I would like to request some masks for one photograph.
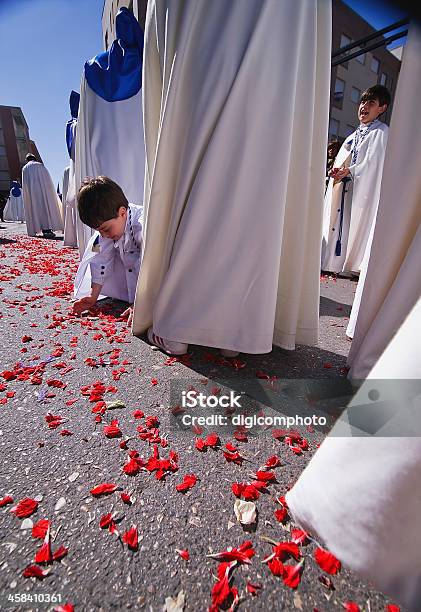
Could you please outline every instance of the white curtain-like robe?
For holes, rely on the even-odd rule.
[[[254,353],[270,352],[273,343],[292,350],[296,343],[315,344],[318,338],[319,270],[330,71],[331,1],[214,0],[210,2],[149,0],[147,13],[143,80],[146,159],[145,194],[145,249],[138,284],[133,327],[134,334],[140,334],[153,323],[155,334],[171,340]]]
[[[418,101],[421,94],[421,31],[411,25],[397,89],[377,220],[353,346],[357,338],[365,359],[356,354],[355,371],[366,379],[368,363],[376,362],[364,383],[352,401],[351,406],[363,406],[357,411],[358,429],[349,409],[337,423],[286,497],[293,517],[301,526],[316,535],[339,559],[413,612],[420,611],[421,593],[421,388],[421,346],[420,342],[421,316],[420,280],[421,240],[420,228],[421,186],[420,176],[421,142]],[[366,324],[370,316],[375,319],[361,337],[360,319]],[[373,401],[382,402],[377,411],[369,405]],[[381,389],[378,398],[372,393],[376,387]],[[377,426],[373,428],[373,422],[380,417]]]
[[[421,127],[418,102],[421,96],[421,28],[414,25],[410,32],[404,55],[396,93],[390,131],[390,137],[386,156],[380,201],[368,265],[357,290],[361,295],[360,306],[356,303],[350,318],[351,324],[356,320],[354,337],[348,358],[351,369],[348,376],[355,379],[365,378],[421,294]]]
[[[47,169],[42,163],[31,161],[22,168],[22,184],[27,232],[29,236],[34,236],[44,229],[63,230],[63,221],[61,211],[61,204],[50,175]]]
[[[379,200],[384,160],[388,135],[388,126],[379,122],[377,127],[371,131],[361,144],[353,170],[353,180],[347,183],[344,204],[342,231],[342,246],[340,255],[336,255],[336,245],[339,237],[341,201],[343,183],[338,181],[335,185],[332,177],[329,182],[325,197],[323,223],[322,270],[338,273],[345,271],[356,273],[360,272],[363,259],[375,219]],[[354,133],[343,144],[334,163],[334,167],[349,166]]]
[[[77,194],[83,180],[87,177],[94,177],[105,174],[119,185],[130,202],[141,204],[143,200],[143,180],[145,157],[142,112],[142,91],[128,99],[114,102],[105,101],[91,89],[83,76],[81,81],[79,114],[77,124],[75,190]],[[82,257],[93,230],[83,224],[77,216],[77,232],[79,251]]]
[[[352,415],[352,406],[362,406],[367,416],[361,418],[361,427],[356,427],[345,413],[320,447],[286,498],[292,517],[300,526],[314,535],[342,562],[414,612],[419,612],[421,599],[421,417],[421,352],[419,338],[421,326],[421,303],[420,299],[350,404],[347,415]],[[387,408],[389,419],[372,435],[367,434],[372,424],[369,395],[373,388],[382,388],[381,379],[387,379],[384,389],[396,412],[392,416],[389,403]],[[408,393],[408,379],[417,379],[412,382],[414,393]],[[380,392],[379,400],[384,400]]]
[[[23,199],[22,194],[16,198],[11,191],[3,213],[3,217],[5,221],[17,222],[20,221],[22,222],[25,221],[25,215]]]
[[[63,174],[62,187],[62,198],[64,213],[64,232],[63,245],[70,247],[77,247],[76,222],[76,218],[74,184],[74,165],[72,161],[71,166],[66,167]]]

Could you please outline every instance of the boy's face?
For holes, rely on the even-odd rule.
[[[381,114],[386,110],[387,104],[380,106],[378,99],[370,100],[360,103],[358,113],[358,118],[361,123],[366,124],[371,122],[375,120]]]
[[[103,222],[97,229],[103,238],[109,238],[115,241],[120,239],[124,233],[126,224],[127,216],[127,209],[124,207],[120,207],[116,217]]]

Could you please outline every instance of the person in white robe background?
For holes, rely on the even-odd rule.
[[[411,23],[397,87],[377,220],[353,346],[358,337],[359,343],[352,370],[360,375],[352,378],[367,378],[352,401],[350,407],[336,424],[286,497],[293,519],[325,544],[340,560],[413,612],[419,612],[421,599],[421,385],[421,350],[419,341],[421,325],[421,227],[421,128],[419,120],[419,102],[421,95],[421,26]],[[360,317],[363,324],[360,335]],[[375,366],[367,372],[369,364]]]
[[[63,221],[61,213],[61,204],[52,181],[50,174],[43,164],[37,161],[34,155],[28,154],[26,157],[26,163],[22,170],[22,183],[23,197],[27,230],[28,236],[36,236],[37,233],[42,232],[45,237],[54,237],[54,230],[63,230]]]
[[[69,102],[71,115],[71,119],[66,123],[66,144],[70,160],[69,165],[64,171],[62,187],[63,195],[62,199],[64,214],[64,235],[63,242],[64,246],[77,247],[76,221],[77,217],[76,202],[75,169],[76,140],[77,126],[77,120],[80,97],[79,93],[72,90],[70,96]]]
[[[346,139],[340,150],[330,173],[331,178],[325,196],[323,226],[322,259],[321,267],[323,271],[338,273],[345,272],[359,274],[363,258],[377,210],[389,127],[377,119],[387,110],[390,100],[390,93],[383,85],[375,85],[362,93],[358,113],[360,124],[356,131]],[[344,188],[347,194],[342,198]]]
[[[138,336],[154,325],[148,336],[167,352],[184,353],[189,343],[225,349],[225,354],[270,352],[273,344],[293,350],[296,343],[316,344],[318,339],[319,269],[329,99],[331,34],[331,2],[303,1],[215,0],[211,2],[152,0],[148,2],[145,31],[144,80],[144,113],[146,156],[145,191],[145,244],[135,303],[133,331]]]
[[[391,124],[388,150],[386,155],[379,207],[370,250],[367,255],[362,274],[359,281],[347,331],[353,339],[348,358],[350,368],[349,377],[355,379],[365,378],[421,294],[421,180],[420,176],[421,158],[421,123],[419,117],[419,102],[421,98],[421,26],[412,24],[404,54],[398,84]]]
[[[13,181],[8,200],[4,209],[3,215],[5,221],[20,222],[25,222],[25,216],[22,192],[21,186],[20,186],[18,181]]]
[[[116,15],[116,39],[109,50],[96,56],[85,64],[80,90],[80,102],[77,127],[75,173],[75,195],[85,178],[106,175],[121,186],[129,201],[138,204],[143,203],[143,182],[145,158],[142,109],[142,78],[143,32],[132,12],[123,6]],[[76,218],[77,241],[81,258],[93,231]]]

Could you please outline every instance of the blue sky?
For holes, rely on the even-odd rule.
[[[0,104],[18,106],[22,108],[30,129],[30,136],[35,141],[55,184],[61,179],[63,171],[69,161],[65,142],[65,125],[70,115],[68,101],[71,89],[79,90],[80,80],[84,62],[103,50],[102,44],[101,21],[103,0],[0,0],[0,73],[2,77],[2,86],[0,94]],[[383,0],[344,0],[376,28],[382,28],[402,18],[401,12]]]
[[[0,69],[1,79],[0,104],[21,107],[29,126],[30,136],[36,143],[44,162],[56,184],[61,179],[63,171],[69,161],[65,139],[65,125],[70,116],[68,101],[71,89],[78,91],[84,62],[103,50],[102,44],[101,21],[103,0],[0,0]]]

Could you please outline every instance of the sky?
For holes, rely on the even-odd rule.
[[[85,61],[103,51],[101,25],[103,0],[0,0],[0,73],[1,77],[0,104],[21,107],[29,127],[30,136],[35,142],[46,166],[49,170],[55,184],[62,179],[64,168],[69,164],[65,138],[65,125],[70,116],[68,99],[72,89],[79,91],[81,75]],[[386,0],[344,0],[347,4],[378,29],[393,23],[405,15]]]
[[[35,141],[44,163],[49,170],[55,184],[62,179],[63,172],[69,161],[65,138],[65,125],[70,116],[69,96],[72,89],[79,91],[82,71],[85,61],[103,51],[101,24],[103,0],[0,0],[0,105],[21,106],[29,128],[30,138]]]

